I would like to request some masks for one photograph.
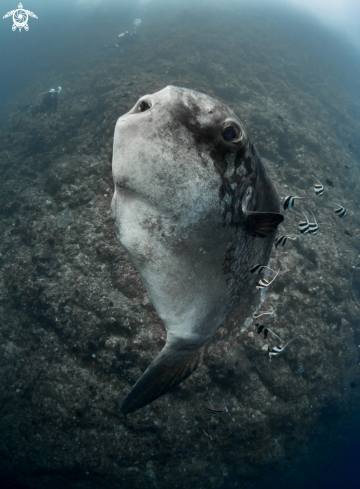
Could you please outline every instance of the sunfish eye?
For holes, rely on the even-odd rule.
[[[230,141],[237,137],[237,133],[236,129],[232,126],[228,126],[222,133],[223,137],[226,141]]]
[[[150,109],[150,105],[145,101],[143,100],[139,105],[138,110],[139,112],[143,112]]]

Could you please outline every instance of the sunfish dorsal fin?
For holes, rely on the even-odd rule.
[[[167,343],[164,348],[153,361],[131,390],[124,400],[120,408],[120,413],[125,415],[135,411],[145,406],[161,396],[187,378],[198,367],[203,355],[203,348],[187,348],[183,344],[170,346]]]
[[[284,220],[284,216],[278,213],[262,212],[246,211],[246,217],[244,227],[252,236],[256,237],[260,237],[264,238],[269,236],[272,232],[276,231],[279,224]]]

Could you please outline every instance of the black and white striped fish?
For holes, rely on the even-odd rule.
[[[256,264],[251,267],[250,272],[254,274],[261,274],[263,273],[268,269],[274,272],[275,273],[270,267],[262,265]]]
[[[318,179],[313,175],[312,174],[313,178],[318,182],[316,183],[314,183],[314,190],[317,196],[321,196],[324,192],[324,187]]]
[[[253,314],[253,319],[255,319],[255,320],[262,316],[263,315],[270,315],[275,313],[272,312],[264,312],[257,314]]]
[[[270,359],[273,357],[271,356],[276,356],[280,354],[280,353],[284,351],[284,349],[294,340],[290,340],[287,344],[283,346],[283,345],[273,347],[273,348],[268,347],[268,350]]]
[[[280,236],[274,240],[275,247],[284,247],[288,239],[293,240],[297,239],[296,238],[292,238],[287,236]]]
[[[334,212],[338,217],[342,218],[346,218],[346,209],[342,206],[339,204],[333,202],[334,206],[335,205],[339,207],[334,208]]]
[[[295,199],[301,199],[304,197],[294,196],[285,196],[283,204],[284,210],[288,210],[292,209],[295,203]]]
[[[316,235],[319,229],[319,227],[315,217],[312,211],[311,212],[314,219],[314,222],[310,222],[309,224],[308,233],[312,235]]]
[[[285,236],[280,236],[274,240],[275,247],[277,248],[278,246],[280,247],[284,247],[286,243],[287,239],[287,237]]]
[[[263,338],[266,339],[268,334],[269,329],[265,327],[265,326],[258,323],[255,323],[255,325],[257,328],[257,334],[263,333]]]
[[[216,409],[208,407],[207,409],[212,413],[210,414],[218,415],[223,414],[227,414],[229,412],[226,406],[224,409]]]
[[[306,221],[302,220],[300,221],[298,225],[299,229],[302,234],[307,234],[309,231],[310,223],[308,219],[308,218],[304,212],[302,212],[306,219]]]
[[[274,277],[271,281],[267,278],[260,279],[259,282],[256,283],[256,289],[259,290],[263,289],[269,286],[276,278],[280,270],[281,269],[279,269]]]
[[[263,325],[256,323],[255,325],[257,328],[257,334],[263,333],[263,338],[266,339],[269,332],[275,336],[281,341],[282,341],[280,337],[277,335],[271,330]]]

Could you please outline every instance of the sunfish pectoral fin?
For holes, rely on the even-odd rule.
[[[124,400],[120,408],[120,413],[125,415],[135,411],[145,406],[161,396],[187,378],[196,369],[200,362],[203,354],[202,348],[189,348],[176,346],[168,346],[168,343],[150,365],[131,390]]]
[[[272,232],[276,231],[278,226],[284,219],[282,214],[266,212],[261,212],[247,211],[244,226],[245,230],[249,232],[252,236],[256,237],[260,237],[264,238],[269,236]]]

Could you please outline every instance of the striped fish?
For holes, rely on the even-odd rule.
[[[306,219],[306,221],[302,220],[300,221],[298,226],[301,233],[303,234],[307,234],[309,231],[310,224],[308,218],[304,212],[302,212]]]
[[[268,347],[268,350],[270,359],[273,357],[271,356],[276,356],[283,352],[286,347],[294,340],[292,339],[285,345],[276,346],[272,348]]]
[[[269,286],[276,278],[280,270],[280,267],[275,276],[271,281],[267,278],[260,279],[259,282],[256,283],[256,288],[257,290],[261,290]]]
[[[263,325],[256,323],[255,325],[257,328],[257,334],[263,333],[263,338],[266,339],[269,332],[275,336],[281,341],[282,341],[280,337],[277,335],[271,330]]]
[[[267,268],[266,266],[261,266],[263,265],[255,264],[257,265],[253,265],[250,270],[250,273],[259,274],[261,274],[265,272]]]
[[[270,285],[270,281],[266,278],[260,280],[256,284],[256,289],[259,290],[260,290],[269,286]]]
[[[316,235],[319,229],[319,227],[315,217],[312,211],[311,212],[314,219],[314,222],[310,222],[309,224],[309,228],[308,230],[309,234],[314,235]]]
[[[269,330],[265,326],[258,323],[255,324],[255,325],[257,328],[257,334],[263,333],[263,338],[266,339]]]
[[[283,204],[284,210],[289,210],[293,208],[295,201],[295,199],[301,199],[304,197],[292,196],[285,196]]]
[[[255,320],[262,316],[263,315],[270,315],[275,313],[272,312],[263,312],[259,314],[253,314],[253,319],[255,319]]]
[[[275,247],[277,248],[278,246],[280,247],[284,247],[286,243],[287,239],[287,237],[285,236],[280,236],[274,240]]]
[[[250,272],[254,274],[261,274],[263,273],[268,269],[274,272],[275,273],[270,267],[257,264],[251,267]]]
[[[297,239],[296,238],[292,238],[287,236],[280,236],[274,240],[275,247],[284,247],[288,239],[293,240]]]
[[[314,189],[315,193],[317,196],[321,196],[324,192],[324,187],[318,179],[313,175],[312,174],[313,178],[318,182],[316,183],[314,183]]]
[[[339,207],[334,208],[334,212],[338,217],[342,218],[346,218],[346,209],[342,206],[339,204],[333,202],[334,206],[335,205]]]

